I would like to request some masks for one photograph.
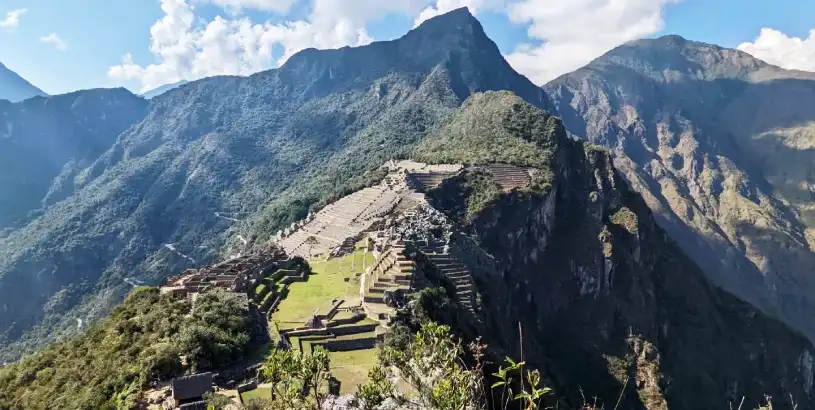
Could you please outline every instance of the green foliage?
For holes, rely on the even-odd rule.
[[[503,192],[501,186],[496,183],[489,172],[481,169],[466,170],[458,175],[444,181],[438,188],[431,190],[428,194],[432,202],[445,211],[454,220],[467,225],[473,222],[474,218],[489,204],[499,198]]]
[[[356,396],[358,405],[365,410],[375,409],[389,398],[395,403],[406,402],[417,408],[432,410],[488,409],[486,379],[483,371],[485,346],[476,341],[465,348],[460,341],[451,336],[449,327],[428,321],[423,323],[418,332],[406,340],[403,334],[397,334],[398,340],[387,342],[382,348],[380,355],[380,367],[371,371],[371,380],[368,384],[361,386]],[[543,400],[552,393],[551,389],[542,386],[540,373],[536,370],[529,371],[524,369],[525,363],[506,358],[506,366],[500,368],[492,377],[495,381],[489,389],[502,391],[501,409],[513,408],[517,404],[521,408],[527,410],[541,409]],[[408,397],[386,382],[394,379],[400,379],[408,383],[415,394]],[[470,356],[472,365],[466,365],[465,356]]]
[[[501,403],[504,403],[504,407],[508,409],[510,401],[517,401],[521,402],[525,410],[534,410],[540,408],[543,399],[552,393],[551,389],[547,387],[541,387],[541,378],[540,373],[537,369],[525,372],[524,371],[525,362],[516,362],[509,358],[505,358],[507,366],[500,366],[498,372],[492,374],[498,380],[491,385],[491,389],[501,389]],[[520,377],[520,391],[516,393],[513,392],[512,384],[516,381],[515,377]]]
[[[263,374],[267,382],[271,383],[271,397],[267,400],[258,400],[258,406],[264,409],[309,410],[321,410],[328,397],[327,391],[330,374],[330,357],[328,351],[320,347],[315,347],[309,354],[298,351],[275,350],[263,367]]]
[[[565,131],[556,117],[551,116],[509,92],[488,92],[471,96],[465,103],[433,137],[427,138],[415,149],[413,154],[417,160],[432,163],[453,163],[476,164],[504,163],[525,167],[532,167],[540,169],[540,183],[551,183],[554,151],[559,137],[565,136]]]
[[[362,410],[375,410],[380,406],[389,398],[394,397],[397,393],[394,385],[388,378],[387,372],[380,366],[375,366],[369,373],[369,381],[359,386],[358,391],[355,395],[356,407]]]
[[[153,380],[164,380],[183,373],[179,355],[185,355],[192,368],[204,369],[227,365],[240,358],[246,351],[249,328],[245,303],[233,293],[217,291],[201,295],[193,308],[186,299],[160,295],[158,289],[145,287],[134,290],[120,306],[106,319],[94,325],[82,336],[53,345],[25,358],[20,362],[0,369],[0,408],[25,409],[63,408],[68,409],[125,409],[134,408],[146,384]]]
[[[208,392],[210,393],[206,393],[204,397],[207,403],[208,410],[225,410],[229,408],[234,403],[229,397],[219,394],[212,392]]]

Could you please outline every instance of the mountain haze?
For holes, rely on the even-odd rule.
[[[660,223],[698,263],[715,283],[804,331],[812,341],[815,337],[815,325],[812,314],[815,308],[815,252],[815,175],[812,167],[815,162],[815,73],[783,70],[739,51],[686,40],[677,36],[637,41],[618,47],[584,67],[543,86],[568,130],[578,137],[613,150],[615,162],[635,188],[642,193]]]
[[[0,184],[4,188],[0,193],[0,231],[7,230],[23,225],[49,204],[53,204],[70,195],[81,182],[77,171],[89,166],[103,153],[112,147],[118,135],[143,117],[147,102],[123,89],[97,89],[50,97],[31,99],[15,104],[0,100],[0,129],[4,130],[0,136]]]
[[[389,158],[406,154],[417,141],[444,121],[473,92],[509,89],[540,107],[549,105],[542,90],[511,69],[475,18],[465,8],[427,21],[400,39],[361,47],[322,51],[310,49],[296,54],[281,68],[246,77],[214,77],[194,82],[160,95],[149,102],[144,116],[115,139],[114,143],[92,163],[70,172],[82,182],[72,195],[45,208],[37,218],[0,238],[0,299],[6,302],[0,317],[0,339],[5,359],[76,328],[76,318],[87,322],[104,314],[128,292],[134,279],[155,283],[178,271],[247,249],[241,238],[253,246],[308,212],[308,207],[373,179],[373,171]]]
[[[37,96],[48,96],[43,91],[33,85],[16,73],[7,68],[4,64],[0,63],[0,100],[7,100],[12,102],[16,102]]]
[[[169,84],[164,85],[143,93],[141,94],[142,98],[151,99],[173,89],[177,88],[188,83],[185,79],[177,82]]]

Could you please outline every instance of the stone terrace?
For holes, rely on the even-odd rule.
[[[164,286],[160,287],[161,293],[174,293],[192,297],[212,287],[218,287],[241,293],[246,292],[259,280],[269,273],[277,268],[278,264],[286,260],[287,256],[279,249],[259,254],[242,256],[230,259],[221,263],[200,269],[190,269],[179,275],[169,278]]]
[[[398,192],[385,184],[374,187],[366,188],[345,197],[327,206],[305,221],[295,226],[295,231],[287,236],[280,235],[278,243],[289,255],[308,257],[312,255],[326,255],[344,243],[347,239],[356,237],[371,227],[376,220],[388,214],[396,207],[400,200],[400,196]],[[307,241],[311,236],[315,239],[314,244]]]
[[[397,240],[393,245],[388,247],[377,259],[373,266],[367,271],[361,285],[361,294],[363,305],[370,315],[381,320],[386,321],[395,312],[393,307],[395,300],[400,298],[398,294],[406,295],[415,289],[414,282],[415,263],[405,255],[405,246],[403,242]]]
[[[536,170],[528,168],[523,168],[511,165],[501,164],[492,164],[490,165],[483,166],[484,169],[492,173],[494,180],[506,191],[527,186],[531,183],[531,178],[532,174]]]

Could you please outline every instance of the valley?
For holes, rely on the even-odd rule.
[[[539,87],[514,70],[466,7],[429,18],[399,38],[357,47],[299,51],[280,67],[247,76],[221,76],[163,86],[143,98],[123,89],[102,89],[0,102],[0,377],[0,409],[176,408],[186,404],[205,407],[213,390],[235,406],[289,397],[311,409],[324,394],[349,402],[335,407],[350,410],[352,400],[385,394],[430,402],[455,379],[421,367],[454,351],[452,375],[473,368],[480,378],[465,391],[485,393],[480,404],[454,408],[500,408],[485,397],[507,359],[520,361],[548,391],[539,404],[564,409],[805,409],[813,409],[815,250],[812,109],[815,74],[777,68],[742,52],[668,36],[625,43],[582,68]],[[421,351],[425,329],[443,329],[446,351],[401,358],[398,353]],[[278,377],[307,374],[315,368],[319,378],[289,386]],[[401,409],[390,401],[366,410]]]

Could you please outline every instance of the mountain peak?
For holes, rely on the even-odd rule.
[[[489,40],[480,22],[470,11],[467,7],[462,7],[446,13],[435,16],[423,22],[409,33],[405,36],[408,37],[415,33],[423,33],[427,35],[445,36],[466,34],[473,35]]]
[[[655,38],[635,40],[621,45],[611,50],[582,69],[576,71],[577,75],[599,72],[608,73],[622,69],[638,73],[662,81],[675,81],[682,78],[703,80],[726,79],[735,79],[753,82],[760,82],[790,76],[807,76],[803,74],[796,74],[771,65],[743,51],[721,47],[716,45],[690,40],[674,34]]]
[[[13,102],[18,102],[36,96],[47,96],[47,94],[33,85],[18,74],[10,69],[2,63],[0,63],[0,99],[4,99]]]
[[[309,93],[322,93],[327,90],[358,85],[365,79],[375,78],[390,73],[428,74],[436,69],[450,73],[456,94],[462,101],[475,92],[492,90],[509,89],[541,108],[547,108],[548,104],[543,93],[526,78],[514,71],[506,61],[495,43],[488,37],[481,24],[467,8],[463,7],[427,20],[399,39],[377,42],[359,47],[347,47],[331,50],[305,49],[293,56],[274,74],[288,81],[297,78],[297,85]]]

